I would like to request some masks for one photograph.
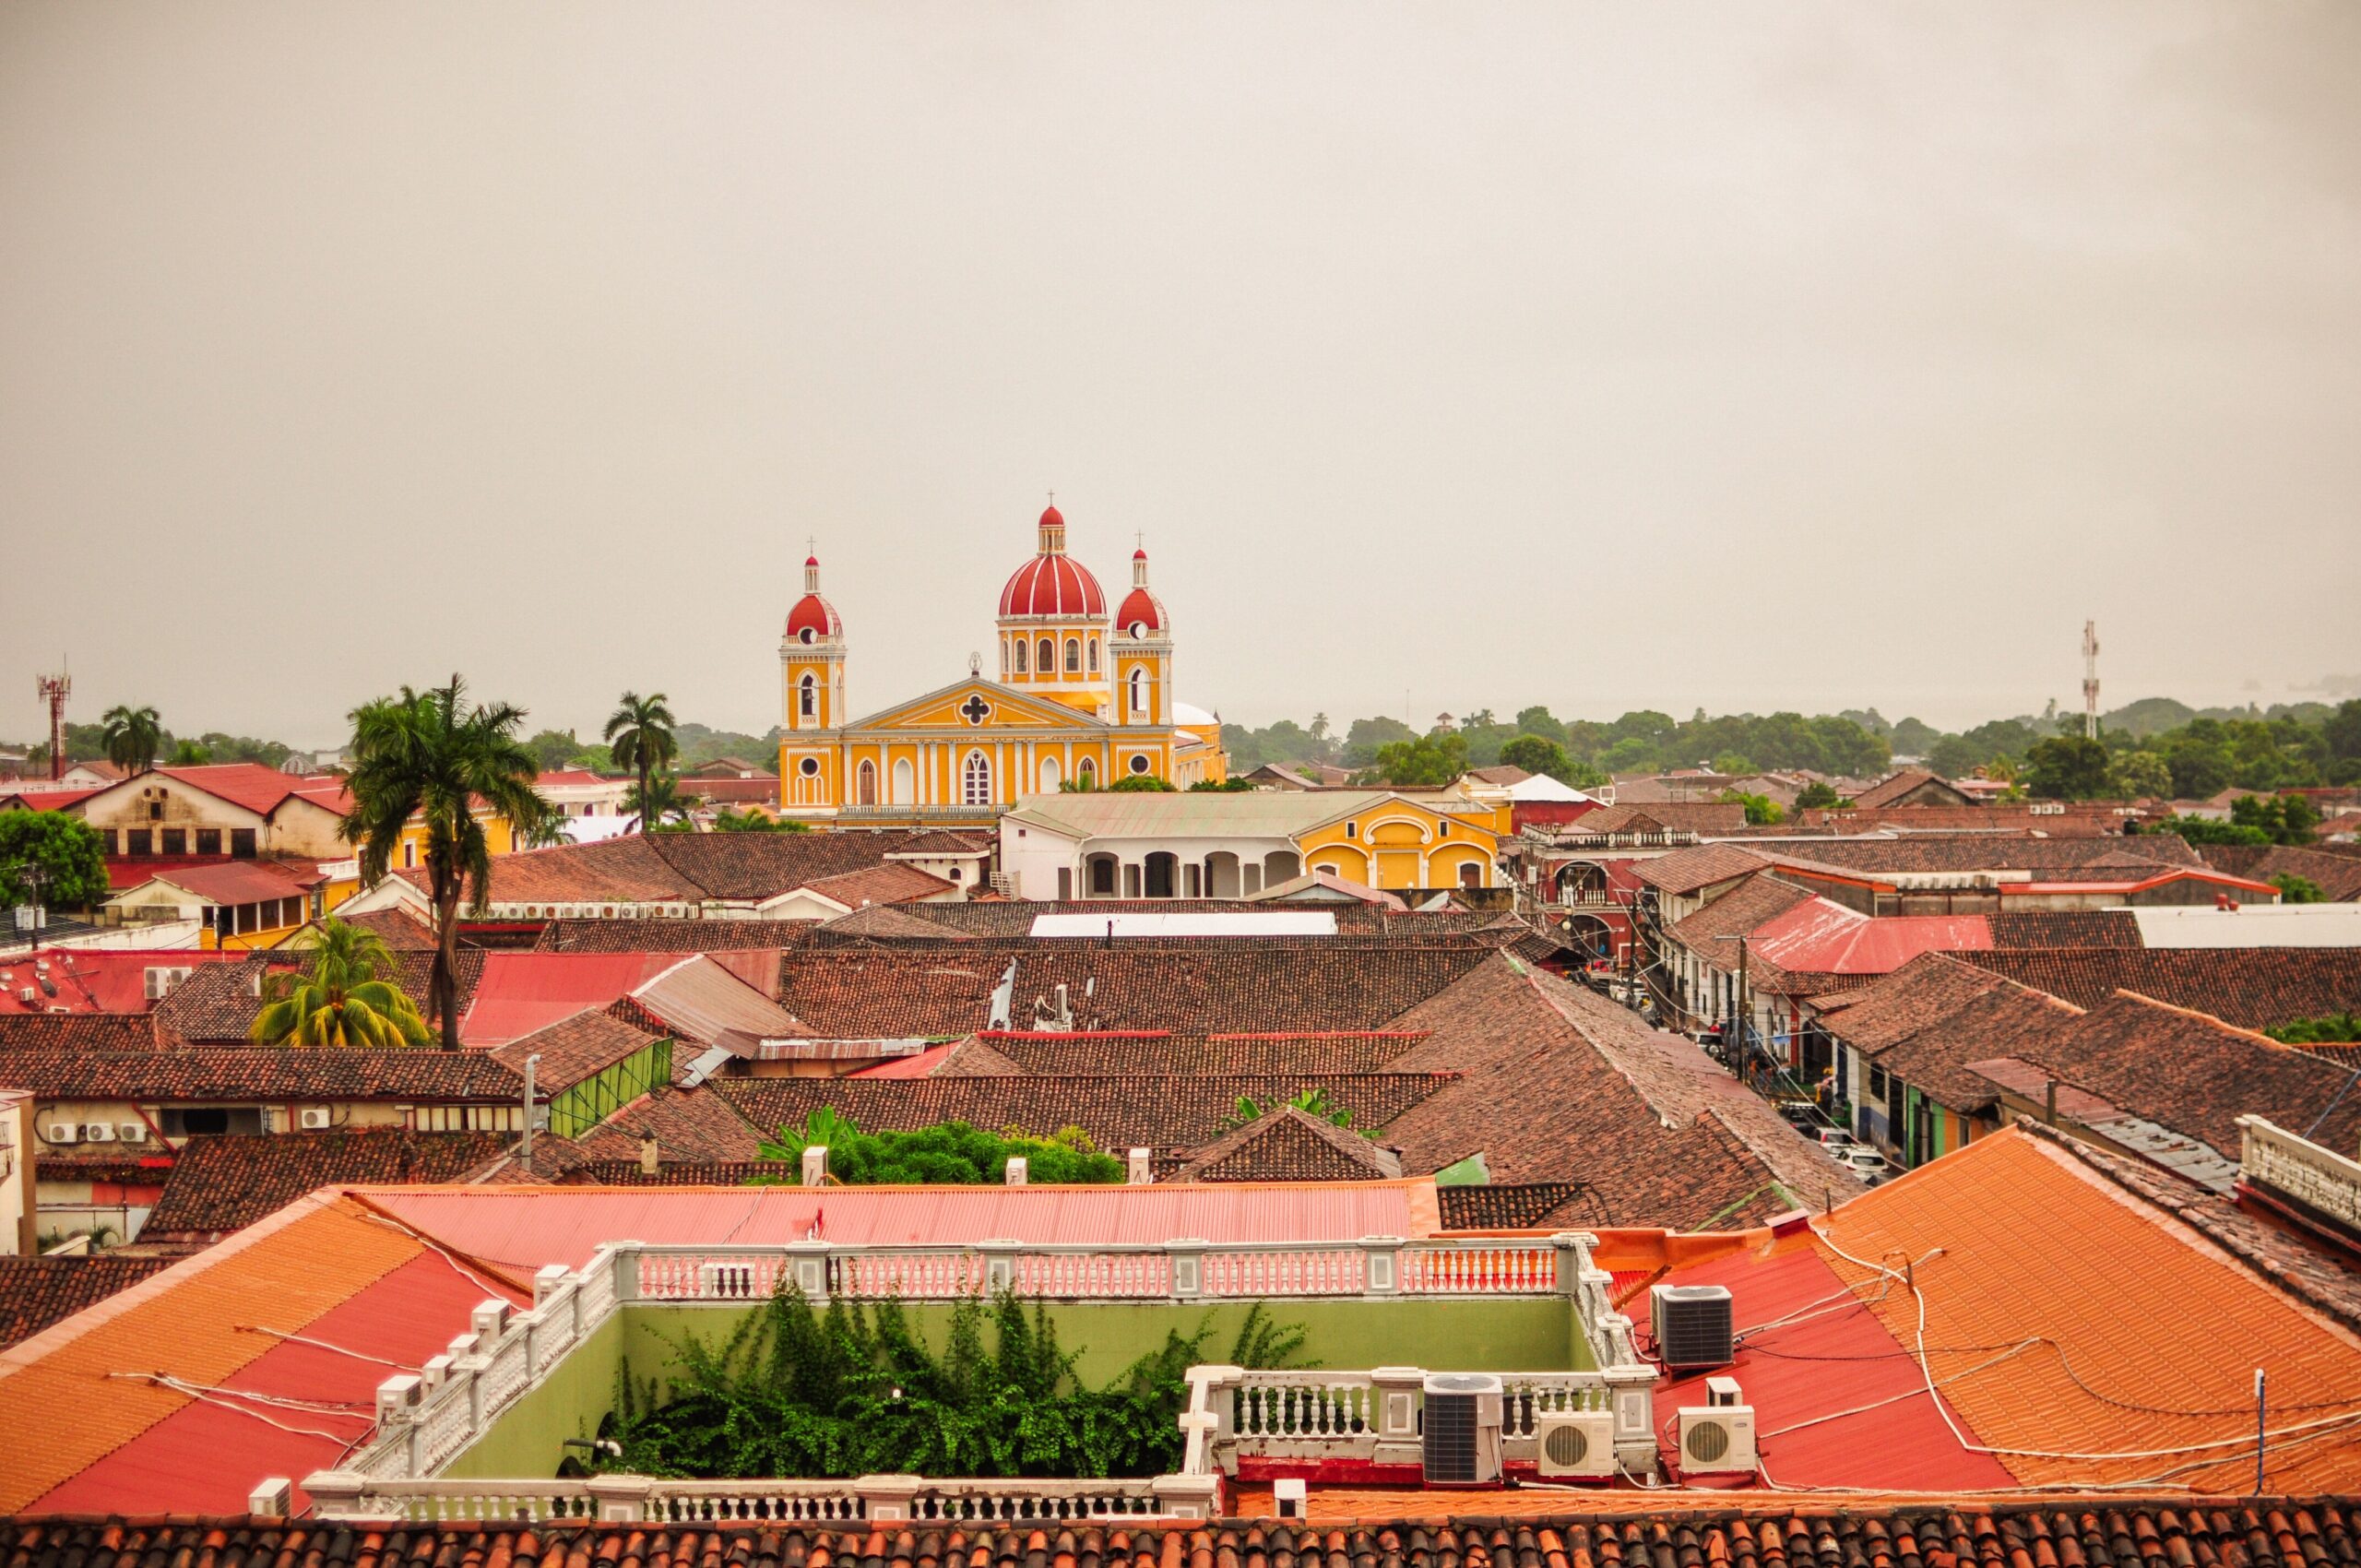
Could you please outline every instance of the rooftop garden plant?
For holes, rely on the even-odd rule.
[[[810,1112],[801,1127],[785,1126],[761,1147],[761,1158],[799,1165],[807,1147],[825,1146],[830,1174],[845,1184],[911,1184],[973,1185],[1000,1183],[1012,1156],[1026,1159],[1028,1182],[1041,1184],[1109,1184],[1125,1181],[1124,1162],[1098,1150],[1084,1130],[1070,1125],[1043,1139],[1010,1127],[995,1134],[958,1121],[913,1131],[865,1133],[848,1117],[825,1105]],[[787,1179],[764,1177],[756,1184]]]
[[[1045,1306],[1003,1293],[988,1302],[972,1297],[955,1306],[941,1353],[924,1344],[896,1301],[866,1308],[839,1297],[820,1311],[790,1287],[718,1342],[689,1335],[679,1342],[671,1384],[635,1384],[623,1367],[613,1409],[600,1421],[599,1464],[614,1472],[686,1479],[850,1478],[866,1474],[1100,1479],[1169,1474],[1180,1466],[1186,1369],[1204,1360],[1211,1314],[1189,1336],[1169,1329],[1165,1342],[1099,1388],[1082,1384]],[[1304,1343],[1303,1330],[1273,1323],[1258,1302],[1240,1325],[1228,1360],[1245,1367],[1287,1366]]]

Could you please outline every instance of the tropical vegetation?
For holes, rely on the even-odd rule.
[[[2308,1044],[2361,1042],[2361,1011],[2347,1011],[2319,1017],[2294,1020],[2280,1026],[2267,1028],[2261,1032],[2283,1043],[2298,1045]]]
[[[654,804],[655,776],[673,764],[678,749],[673,729],[677,722],[663,693],[653,693],[645,697],[627,690],[603,729],[613,766],[636,773],[636,801]],[[640,814],[644,832],[665,820],[662,809],[644,811],[635,804],[630,808]]]
[[[698,797],[682,791],[678,776],[669,773],[657,773],[628,788],[622,805],[626,814],[637,818],[642,833],[682,829],[687,825],[691,811],[698,802]]]
[[[436,945],[429,980],[429,1017],[439,1025],[443,1049],[459,1050],[456,967],[457,933],[463,896],[480,911],[489,892],[492,856],[484,824],[475,814],[479,802],[529,838],[552,809],[533,788],[538,764],[517,737],[525,710],[504,703],[471,704],[457,674],[446,685],[369,702],[352,711],[351,771],[346,783],[353,805],[339,832],[357,847],[361,881],[373,886],[388,873],[395,847],[415,818],[424,828],[426,889]]]
[[[162,746],[163,731],[158,710],[153,706],[133,707],[120,704],[107,710],[101,719],[102,741],[107,759],[127,774],[137,775],[150,770]]]
[[[265,981],[264,1004],[250,1030],[252,1039],[267,1045],[384,1047],[421,1046],[433,1038],[414,1002],[391,978],[397,971],[397,961],[377,932],[332,917],[319,923],[317,941],[300,970],[272,973]]]
[[[836,1295],[823,1313],[791,1287],[770,1299],[726,1337],[710,1342],[692,1333],[677,1342],[671,1378],[635,1384],[627,1362],[620,1372],[614,1406],[598,1431],[617,1451],[599,1455],[600,1468],[673,1479],[836,1478],[884,1473],[925,1476],[1098,1478],[1154,1476],[1179,1468],[1187,1369],[1206,1360],[1212,1312],[1187,1336],[1169,1329],[1164,1343],[1097,1388],[1082,1384],[1046,1305],[1002,1293],[988,1302],[970,1296],[954,1305],[941,1352],[928,1347],[898,1300],[867,1306]],[[1261,1369],[1290,1365],[1307,1337],[1300,1325],[1279,1325],[1256,1302],[1229,1348],[1228,1364]]]
[[[60,909],[88,909],[101,903],[109,893],[104,845],[99,832],[81,820],[61,812],[0,811],[0,906],[11,907],[36,904]]]
[[[808,1147],[825,1146],[830,1175],[847,1184],[980,1185],[1003,1182],[1009,1158],[1026,1158],[1030,1184],[1115,1184],[1127,1178],[1123,1161],[1098,1150],[1084,1130],[1070,1125],[1044,1139],[1010,1128],[994,1134],[957,1121],[912,1131],[863,1132],[852,1119],[825,1105],[811,1111],[802,1126],[781,1126],[776,1137],[761,1144],[761,1158],[797,1167]]]

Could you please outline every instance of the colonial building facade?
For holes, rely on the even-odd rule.
[[[784,735],[779,752],[781,814],[851,824],[927,818],[989,822],[1024,795],[1074,788],[1103,789],[1125,778],[1154,777],[1180,789],[1227,778],[1217,719],[1174,698],[1172,631],[1166,607],[1149,588],[1147,553],[1134,552],[1132,588],[1111,615],[1098,580],[1066,552],[1066,522],[1053,505],[1038,519],[1036,553],[1011,576],[999,597],[996,674],[973,667],[967,679],[857,719],[848,700],[848,644],[842,619],[821,591],[817,557],[806,560],[804,593],[789,612],[780,649]]]

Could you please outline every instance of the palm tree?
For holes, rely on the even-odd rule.
[[[102,742],[109,760],[126,773],[136,774],[150,770],[161,743],[162,732],[159,712],[152,705],[135,708],[120,704],[102,715]]]
[[[210,751],[197,741],[184,739],[178,742],[169,759],[169,765],[175,766],[194,766],[208,765],[212,759]]]
[[[569,844],[574,841],[566,827],[567,818],[560,812],[552,810],[531,828],[521,833],[521,840],[528,848],[547,848]]]
[[[648,799],[653,776],[671,763],[678,754],[673,730],[677,721],[669,708],[665,693],[654,693],[644,698],[629,691],[622,695],[619,707],[607,722],[603,731],[615,766],[636,771],[640,799]],[[652,824],[643,819],[642,832]],[[653,820],[661,821],[660,811]]]
[[[693,806],[699,804],[699,797],[680,793],[678,775],[658,772],[626,792],[623,804],[625,812],[638,816],[641,833],[661,830],[666,822],[673,820],[686,821]]]
[[[444,1050],[459,1050],[455,963],[461,895],[471,894],[473,909],[482,910],[489,892],[492,856],[483,826],[474,814],[479,803],[506,818],[516,831],[530,837],[552,809],[534,788],[538,762],[517,735],[525,711],[506,703],[469,704],[459,675],[446,685],[372,702],[353,710],[352,769],[346,781],[352,806],[339,831],[345,839],[360,847],[359,868],[363,886],[374,885],[387,874],[393,851],[414,817],[424,822],[426,887],[438,944],[430,972],[429,1017],[439,1022]]]
[[[302,970],[275,972],[266,980],[265,1004],[250,1031],[252,1039],[271,1045],[383,1047],[425,1045],[431,1035],[411,997],[386,978],[397,968],[393,956],[376,932],[331,917],[321,923],[318,942]]]

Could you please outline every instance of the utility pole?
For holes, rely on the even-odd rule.
[[[539,1116],[537,1087],[537,1064],[541,1058],[539,1052],[528,1054],[524,1064],[523,1079],[524,1129],[521,1148],[522,1160],[528,1174],[532,1171],[535,1138]]]
[[[2100,685],[2097,671],[2097,658],[2100,648],[2096,635],[2094,620],[2086,620],[2082,636],[2082,649],[2085,665],[2085,674],[2082,686],[2085,714],[2084,735],[2086,740],[2096,740],[2098,736],[2098,707]]]
[[[64,671],[61,661],[60,674],[37,676],[37,695],[48,706],[50,712],[50,778],[54,783],[62,778],[65,764],[64,756],[63,711],[71,688],[70,674]]]

